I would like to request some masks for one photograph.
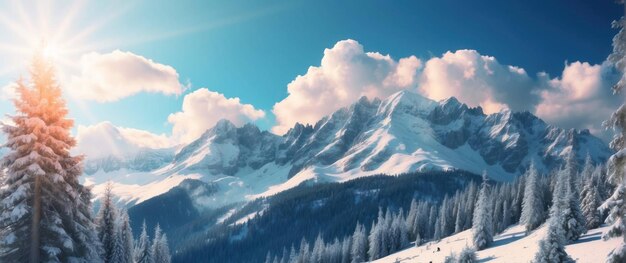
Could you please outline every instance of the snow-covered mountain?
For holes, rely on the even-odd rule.
[[[87,162],[87,182],[94,184],[96,193],[103,191],[105,180],[111,180],[116,184],[115,191],[128,204],[140,202],[167,191],[187,179],[199,179],[217,188],[202,199],[199,206],[216,207],[269,195],[292,188],[303,182],[336,182],[377,174],[398,174],[412,171],[461,169],[475,173],[488,172],[490,177],[503,181],[512,180],[534,161],[541,170],[546,171],[560,165],[560,157],[573,149],[581,161],[588,153],[596,163],[605,160],[612,153],[605,143],[585,130],[563,129],[549,125],[530,113],[504,111],[488,115],[484,114],[481,108],[471,108],[453,98],[437,102],[407,91],[401,91],[383,100],[370,100],[363,98],[349,107],[343,108],[317,122],[314,126],[297,124],[283,136],[274,135],[251,124],[238,128],[228,121],[222,120],[193,142],[180,148],[175,154],[173,149],[131,151],[134,155],[119,157],[103,157]]]

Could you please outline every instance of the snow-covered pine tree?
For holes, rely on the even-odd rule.
[[[454,233],[458,233],[464,230],[465,221],[466,217],[467,216],[465,212],[466,210],[466,200],[465,198],[461,198],[458,205],[457,206],[456,216],[455,221],[455,228]]]
[[[309,244],[303,236],[300,246],[299,250],[298,257],[296,262],[301,263],[309,263],[311,258],[310,254],[310,248]]]
[[[112,185],[111,182],[107,183],[104,195],[101,201],[102,203],[96,219],[96,228],[98,233],[98,237],[102,245],[103,251],[102,257],[105,262],[112,262],[114,249],[116,240],[115,239],[117,219],[116,209],[113,203]]]
[[[383,214],[382,209],[379,209],[377,221],[372,223],[372,226],[370,230],[370,233],[368,238],[369,244],[368,254],[370,261],[380,258],[382,256],[383,238],[384,233],[383,230],[384,218]]]
[[[584,179],[584,184],[583,189],[581,193],[582,199],[581,207],[586,223],[586,228],[589,229],[597,228],[601,223],[601,214],[598,209],[602,203],[599,193],[597,189],[599,184],[598,182],[598,178],[592,174],[599,170],[595,168],[593,173],[585,178]]]
[[[288,263],[297,263],[298,261],[298,256],[295,249],[294,245],[292,244],[289,255]]]
[[[526,178],[525,176],[521,176],[516,179],[515,186],[516,184],[517,188],[515,188],[515,196],[513,199],[511,210],[513,218],[515,219],[515,223],[519,222],[519,219],[521,215],[521,213],[523,198],[525,191],[525,187],[526,183],[525,182]]]
[[[522,209],[520,219],[520,223],[524,225],[527,233],[537,228],[545,220],[545,215],[543,199],[543,195],[537,171],[533,161],[531,164],[525,175],[526,179],[526,185],[522,205]]]
[[[435,236],[435,230],[437,222],[438,214],[438,210],[436,206],[432,205],[430,208],[428,220],[427,229],[425,229],[425,232],[428,233],[427,236],[434,239],[438,239]]]
[[[288,263],[289,257],[288,251],[287,251],[286,247],[283,247],[283,253],[282,251],[281,261],[280,259],[279,263]],[[344,263],[346,262],[341,262]]]
[[[167,237],[166,233],[162,233],[159,225],[158,224],[155,233],[155,238],[153,242],[152,249],[152,263],[171,263],[171,257],[168,244]]]
[[[477,258],[476,251],[474,248],[468,247],[466,246],[459,254],[457,262],[460,263],[474,263],[478,262]]]
[[[502,216],[503,210],[503,199],[501,195],[500,197],[500,191],[499,191],[492,194],[492,199],[496,200],[495,201],[494,211],[492,216],[494,223],[494,232],[500,233],[504,228],[502,225],[502,221],[500,220]]]
[[[406,218],[406,223],[408,227],[410,232],[410,236],[413,237],[415,236],[417,228],[416,223],[417,225],[418,209],[418,204],[417,202],[414,198],[411,202],[410,208]]]
[[[468,188],[468,193],[467,204],[475,204],[476,201],[478,196],[478,188],[476,183],[472,182],[471,182]],[[475,206],[473,205],[466,205],[466,217],[470,220],[463,220],[465,221],[463,229],[468,229],[472,227],[472,219],[474,215],[474,210]]]
[[[475,247],[480,250],[485,248],[492,242],[493,238],[493,226],[492,222],[491,203],[489,199],[489,187],[487,174],[486,171],[483,175],[483,180],[481,188],[475,210],[474,209],[473,227],[472,231],[473,235],[473,242]]]
[[[389,253],[392,241],[392,229],[393,217],[391,212],[389,208],[387,208],[385,213],[383,226],[378,230],[382,232],[381,237],[382,237],[381,244],[381,248],[380,257],[383,257],[388,255],[391,253]]]
[[[358,223],[354,233],[352,237],[351,260],[352,263],[364,262],[367,261],[367,236],[366,231],[364,226]]]
[[[352,244],[353,236],[347,235],[349,236],[344,237],[341,248],[341,263],[349,263],[351,262],[351,258]]]
[[[325,245],[324,241],[322,238],[321,233],[319,233],[314,243],[312,252],[311,253],[311,258],[310,262],[313,263],[321,263]]]
[[[134,261],[137,263],[152,263],[151,251],[151,247],[146,225],[145,220],[142,225],[142,230],[136,245],[134,249]]]
[[[115,238],[115,245],[113,254],[113,258],[112,262],[119,263],[133,263],[133,255],[134,243],[128,215],[126,210],[121,210],[119,213],[118,220],[116,225]]]
[[[607,166],[607,170],[609,178],[616,187],[614,193],[605,201],[601,207],[602,210],[610,210],[609,215],[606,221],[612,224],[610,230],[603,235],[604,240],[615,237],[622,236],[622,242],[615,248],[611,252],[607,258],[607,262],[626,262],[626,236],[623,231],[626,231],[626,127],[626,104],[622,104],[610,117],[605,123],[605,127],[612,128],[616,133],[610,145],[617,152],[608,159]],[[626,86],[626,20],[623,16],[620,20],[613,23],[614,27],[619,28],[619,31],[613,39],[613,53],[607,58],[616,68],[621,73],[621,78],[613,88],[614,93],[621,93]]]
[[[504,227],[505,230],[511,224],[510,208],[509,203],[511,203],[507,200],[505,200],[503,204],[503,212],[501,220],[502,224]]]
[[[535,256],[534,263],[574,262],[573,261],[566,252],[564,247],[566,239],[563,227],[563,219],[564,211],[568,206],[567,196],[569,179],[566,175],[567,171],[562,170],[556,175],[558,176],[555,187],[552,205],[550,209],[550,215],[547,234],[539,243],[539,249]]]
[[[565,168],[563,172],[566,177],[567,185],[567,192],[566,197],[568,201],[567,208],[563,210],[564,215],[563,228],[565,232],[565,236],[566,240],[571,241],[577,240],[582,234],[586,232],[585,226],[586,224],[584,216],[581,209],[580,200],[579,174],[578,174],[576,166],[575,154],[572,148],[567,157]]]
[[[0,242],[0,262],[42,262],[55,261],[100,262],[100,246],[95,230],[91,208],[91,191],[80,184],[78,178],[82,173],[81,163],[82,157],[72,156],[70,150],[76,143],[70,134],[73,121],[66,118],[68,112],[61,94],[61,90],[56,81],[54,69],[51,62],[39,52],[34,57],[31,69],[31,82],[29,86],[21,80],[17,82],[17,97],[14,101],[16,115],[10,117],[14,125],[3,125],[2,129],[7,136],[5,146],[11,151],[2,159],[1,166],[7,168],[7,173],[2,183],[3,189],[0,195],[0,234],[3,238]]]

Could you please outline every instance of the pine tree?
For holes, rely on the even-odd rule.
[[[311,259],[310,262],[315,263],[321,263],[325,245],[324,241],[322,238],[321,233],[319,233],[315,241],[311,255]]]
[[[436,206],[434,206],[434,205],[430,207],[428,223],[428,228],[426,232],[429,234],[427,236],[432,238],[436,240],[437,238],[435,235],[435,230],[437,222],[438,214]]]
[[[290,263],[294,263],[298,262],[298,256],[295,249],[294,245],[292,244],[289,255],[289,258],[288,262]]]
[[[610,230],[605,233],[603,237],[606,240],[613,237],[622,236],[622,242],[615,248],[611,252],[607,258],[607,262],[626,262],[626,235],[623,234],[626,229],[626,165],[626,104],[622,104],[610,117],[605,123],[605,126],[613,129],[616,133],[609,146],[617,152],[610,157],[607,163],[608,177],[616,187],[614,193],[602,204],[601,209],[610,211],[606,221],[612,224]],[[623,16],[620,20],[613,23],[614,27],[619,28],[619,31],[613,39],[613,52],[608,59],[616,68],[620,72],[621,77],[617,84],[613,87],[614,93],[620,93],[626,86],[626,20]]]
[[[474,263],[478,262],[477,258],[476,251],[474,248],[468,247],[466,247],[460,252],[457,263]]]
[[[10,117],[14,125],[3,125],[2,129],[7,136],[6,146],[11,151],[2,159],[0,167],[7,167],[7,173],[2,182],[3,188],[0,193],[0,234],[3,238],[0,242],[0,262],[20,262],[77,261],[100,262],[100,247],[92,218],[90,189],[81,185],[78,178],[82,173],[81,163],[82,157],[71,156],[70,150],[76,143],[69,133],[74,122],[66,118],[68,112],[61,96],[61,90],[56,81],[52,64],[39,53],[34,58],[31,69],[31,86],[19,80],[17,90],[18,98],[14,100],[16,115]]]
[[[377,222],[373,222],[370,230],[370,234],[368,238],[369,242],[369,248],[368,253],[370,261],[377,259],[383,256],[382,251],[384,246],[383,242],[384,230],[383,231],[384,225],[384,217],[381,209],[379,209],[378,217]]]
[[[347,236],[343,239],[341,247],[341,263],[350,263],[352,259],[351,257],[353,236]],[[366,238],[363,234],[364,239],[364,243],[366,242]],[[358,228],[358,224],[357,222],[357,226]],[[364,252],[367,250],[363,250]]]
[[[116,210],[113,203],[112,184],[109,182],[106,187],[104,195],[102,199],[102,204],[97,217],[96,221],[98,236],[102,245],[103,251],[102,257],[105,262],[113,262],[113,256],[115,244],[115,235],[117,219]]]
[[[357,224],[355,231],[352,237],[351,260],[352,263],[364,262],[367,261],[367,237],[365,227],[357,222]]]
[[[268,263],[272,263],[272,260],[271,253],[268,251],[266,255],[265,261],[263,262]]]
[[[307,239],[302,238],[298,255],[297,263],[306,263],[310,262],[311,257],[310,254],[310,250],[309,243],[305,240]]]
[[[119,263],[133,263],[133,255],[134,243],[128,215],[126,211],[122,210],[119,214],[118,221],[116,225],[115,240],[115,246],[113,254],[113,258],[112,262]]]
[[[167,243],[167,239],[166,235],[162,233],[162,229],[158,223],[155,228],[155,232],[154,237],[150,251],[151,259],[151,263],[169,263],[171,260],[169,252],[169,248]]]
[[[522,209],[520,219],[520,223],[524,225],[527,233],[537,228],[544,220],[545,214],[544,209],[543,196],[537,171],[533,162],[530,166],[525,176],[526,178],[526,185],[522,205]]]
[[[573,261],[567,254],[564,247],[566,239],[563,227],[563,220],[564,210],[567,209],[568,203],[567,197],[568,193],[567,187],[568,181],[568,177],[564,175],[565,171],[561,171],[558,176],[553,197],[553,203],[550,210],[550,215],[547,236],[539,242],[539,250],[536,254],[533,262],[536,263],[573,262]]]
[[[136,263],[151,263],[152,261],[151,250],[150,252],[151,248],[149,237],[147,233],[147,229],[145,221],[144,221],[142,225],[142,231],[139,238],[134,250],[134,259]]]
[[[410,208],[408,214],[407,213],[406,223],[408,227],[410,232],[410,236],[413,237],[416,235],[417,228],[418,212],[418,204],[417,202],[414,198],[411,202]]]
[[[169,250],[169,247],[166,234],[162,233],[159,225],[157,225],[155,232],[155,238],[153,242],[152,249],[152,263],[171,263],[171,258]]]
[[[489,200],[489,187],[487,175],[485,172],[483,175],[483,181],[476,206],[473,221],[473,238],[474,246],[478,249],[484,249],[492,242],[493,238],[493,228],[492,219],[491,206]]]
[[[601,223],[601,214],[598,209],[602,203],[600,195],[597,189],[599,184],[598,181],[598,177],[593,174],[601,170],[598,169],[594,169],[591,175],[585,178],[584,185],[583,189],[581,193],[583,199],[582,200],[581,207],[586,223],[586,228],[589,229],[597,228]]]
[[[586,224],[585,219],[580,206],[580,193],[578,179],[579,176],[577,172],[576,165],[575,154],[572,148],[567,158],[567,163],[563,172],[566,177],[567,185],[567,192],[566,197],[568,201],[567,208],[562,211],[564,212],[563,219],[563,228],[565,232],[565,236],[566,240],[571,241],[577,240],[582,234],[586,232],[585,226]]]
[[[508,200],[504,202],[503,207],[503,212],[501,221],[504,228],[505,230],[510,224],[511,226],[511,221],[509,201]]]
[[[288,251],[287,251],[286,247],[283,247],[283,251],[282,256],[280,262],[281,263],[288,263],[289,257]]]

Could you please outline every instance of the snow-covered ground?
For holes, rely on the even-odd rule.
[[[531,262],[538,249],[538,243],[546,233],[546,226],[544,226],[526,236],[523,226],[513,226],[494,238],[494,243],[488,248],[477,252],[479,262],[493,262],[520,263]],[[419,247],[413,247],[388,256],[384,258],[374,261],[379,263],[388,262],[405,262],[409,263],[430,262],[434,262],[438,263],[443,262],[445,257],[449,255],[453,252],[458,255],[463,248],[472,244],[471,237],[471,230],[465,231],[443,239],[439,242],[430,242]],[[608,230],[608,226],[590,230],[577,241],[566,246],[566,250],[569,255],[578,262],[587,263],[603,262],[607,254],[620,242],[619,237],[605,241],[601,238],[602,234]],[[441,252],[436,252],[437,248],[441,248]]]

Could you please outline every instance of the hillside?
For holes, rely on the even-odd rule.
[[[532,260],[538,248],[538,243],[545,234],[547,228],[544,226],[532,232],[527,237],[524,231],[524,226],[512,226],[494,238],[494,242],[489,248],[477,252],[479,262],[487,262],[526,263]],[[413,247],[372,262],[380,263],[407,262],[405,263],[436,262],[443,262],[445,257],[453,253],[458,253],[466,246],[472,244],[471,237],[471,229],[443,239],[438,242],[430,242],[418,247]],[[603,262],[604,257],[620,242],[619,238],[603,241],[601,238],[602,234],[608,230],[607,226],[595,229],[591,229],[577,241],[566,246],[567,253],[576,261],[582,263],[588,263]],[[437,247],[441,249],[441,252],[436,252]]]

